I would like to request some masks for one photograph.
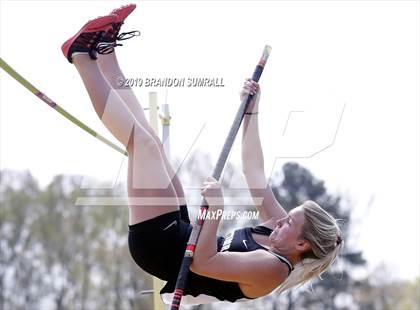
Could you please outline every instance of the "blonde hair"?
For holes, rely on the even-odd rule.
[[[312,201],[305,201],[302,205],[304,212],[305,222],[302,229],[301,237],[309,242],[311,246],[311,251],[303,254],[303,260],[297,264],[287,279],[282,283],[278,289],[283,292],[293,287],[302,285],[314,277],[319,276],[334,262],[343,246],[342,233],[338,225],[336,220],[316,203]]]

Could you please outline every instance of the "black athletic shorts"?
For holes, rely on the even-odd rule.
[[[129,225],[128,242],[130,253],[137,265],[147,272],[165,281],[176,281],[184,255],[187,243],[192,230],[192,225],[181,219],[180,211],[174,211],[133,225]]]

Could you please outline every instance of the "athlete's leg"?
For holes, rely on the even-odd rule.
[[[120,96],[116,94],[102,74],[96,62],[90,59],[87,54],[78,54],[73,56],[73,62],[80,74],[90,97],[96,112],[110,132],[126,147],[129,155],[128,190],[130,206],[130,224],[140,222],[178,209],[179,202],[174,188],[165,166],[161,149],[153,137],[134,116],[124,103]]]
[[[131,87],[125,87],[120,85],[120,81],[125,79],[124,75],[121,70],[117,60],[116,53],[112,53],[107,55],[99,55],[97,60],[99,67],[113,89],[115,89],[118,94],[139,123],[149,132],[159,146],[163,157],[165,166],[171,179],[181,205],[186,204],[185,194],[181,183],[175,171],[166,156],[161,141],[152,128],[146,118],[144,112]]]

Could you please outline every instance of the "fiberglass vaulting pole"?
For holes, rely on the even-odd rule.
[[[191,233],[180,269],[177,280],[174,295],[171,306],[171,310],[178,310],[180,306],[189,271],[189,268],[192,262],[196,246],[202,227],[204,223],[204,219],[197,218],[196,222]],[[217,180],[219,180],[235,138],[239,129],[247,107],[253,96],[248,94],[242,101],[230,130],[218,159],[216,166],[213,172],[213,177]],[[252,80],[258,82],[263,71],[267,60],[271,51],[271,46],[265,46],[262,56],[252,76]],[[200,212],[203,213],[209,208],[204,198],[201,203]]]

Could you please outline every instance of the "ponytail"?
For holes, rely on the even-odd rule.
[[[305,220],[301,237],[306,240],[311,244],[311,251],[303,254],[303,260],[295,265],[294,269],[289,276],[279,287],[281,293],[293,287],[302,285],[313,278],[321,275],[335,260],[338,256],[343,246],[342,233],[335,219],[318,205],[312,201],[306,201],[302,206],[304,210]]]

